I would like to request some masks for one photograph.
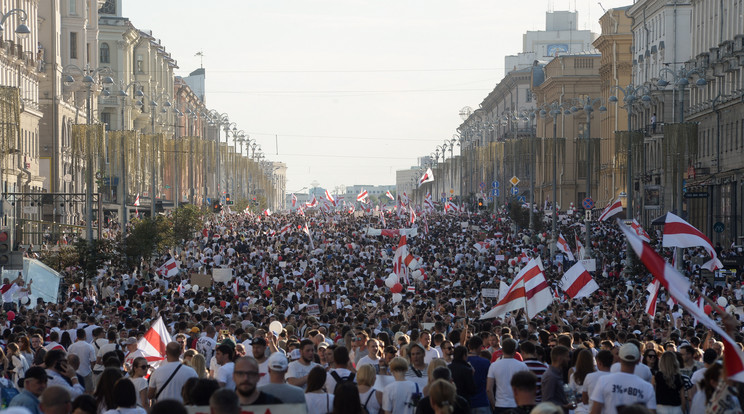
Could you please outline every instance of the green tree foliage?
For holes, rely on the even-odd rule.
[[[135,265],[139,263],[141,259],[149,262],[154,252],[159,251],[165,251],[169,247],[174,246],[174,232],[172,221],[167,217],[162,215],[158,215],[154,218],[148,217],[134,220],[130,231],[125,240],[125,251],[130,265]]]
[[[528,208],[524,208],[520,202],[513,200],[509,206],[509,216],[517,225],[519,229],[529,228],[530,213]],[[542,232],[544,225],[538,213],[533,213],[533,220],[536,232]]]
[[[203,212],[199,207],[192,205],[183,205],[172,212],[170,218],[172,222],[173,234],[173,241],[177,244],[181,244],[184,240],[188,240],[192,238],[195,232],[200,230],[200,226],[202,222]]]

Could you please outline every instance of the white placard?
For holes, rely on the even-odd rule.
[[[468,225],[469,225],[468,222],[464,221],[466,222],[460,222],[460,225],[462,229],[467,229]]]
[[[505,261],[505,256],[503,255],[495,255],[495,261]]]
[[[490,288],[483,288],[481,294],[482,297],[497,298],[499,297],[499,291],[498,289]]]
[[[584,266],[588,271],[592,272],[596,271],[596,259],[588,259],[584,260],[580,260]]]
[[[213,273],[212,276],[214,282],[227,282],[231,280],[233,276],[233,269],[229,268],[212,268]]]
[[[308,314],[313,315],[319,315],[320,313],[319,305],[315,304],[310,304],[308,305],[307,306],[307,310]]]

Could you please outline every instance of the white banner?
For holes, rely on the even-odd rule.
[[[585,268],[590,272],[592,272],[596,271],[596,259],[588,259],[584,260],[580,260]]]
[[[233,269],[229,268],[213,268],[213,272],[212,276],[214,282],[228,282],[233,276]]]
[[[499,297],[499,289],[487,288],[483,288],[481,294],[482,297],[497,298]]]

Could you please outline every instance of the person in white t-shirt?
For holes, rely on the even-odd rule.
[[[406,380],[406,372],[408,372],[408,363],[403,357],[394,357],[390,363],[390,370],[396,380],[384,387],[382,399],[382,409],[385,414],[413,414],[419,401],[423,398],[423,394],[422,390],[417,384],[412,381]]]
[[[215,377],[218,382],[219,386],[232,390],[234,390],[236,385],[233,378],[234,366],[234,349],[228,345],[222,344],[216,347],[215,356],[220,367]]]
[[[372,338],[367,340],[367,354],[358,361],[356,366],[359,367],[366,364],[371,365],[375,368],[376,372],[379,372],[379,362],[381,354],[380,342],[376,339]]]
[[[591,409],[590,401],[590,397],[597,383],[602,376],[610,374],[610,368],[612,365],[614,357],[611,351],[607,350],[602,350],[597,353],[595,358],[597,369],[597,371],[587,374],[583,382],[582,403]]]
[[[640,360],[640,350],[634,343],[626,343],[620,348],[619,355],[621,362],[621,371],[602,376],[597,383],[590,397],[592,403],[591,414],[617,414],[617,405],[625,405],[640,404],[652,410],[656,410],[656,397],[654,387],[648,382],[638,377],[634,373],[635,366]]]
[[[91,344],[86,341],[86,334],[84,329],[77,329],[77,341],[68,347],[68,352],[77,355],[80,361],[80,365],[78,368],[76,373],[83,377],[84,381],[84,386],[87,392],[93,392],[93,382],[92,367],[97,360],[95,348]]]
[[[197,375],[193,368],[182,364],[179,359],[180,355],[180,345],[176,342],[171,342],[166,345],[166,362],[160,365],[150,376],[149,383],[148,397],[150,400],[161,401],[169,399],[173,399],[183,403],[181,391],[188,378],[197,377]]]
[[[490,406],[500,409],[516,407],[516,403],[511,385],[511,379],[515,372],[530,370],[524,362],[514,359],[517,344],[514,339],[508,338],[503,341],[502,346],[503,357],[495,361],[490,366],[487,374],[486,391]],[[493,389],[496,389],[495,395]]]
[[[306,389],[308,375],[311,369],[318,364],[313,361],[315,352],[312,340],[305,338],[300,343],[299,352],[300,350],[300,358],[290,363],[289,363],[286,375],[286,381],[291,385],[297,386]]]
[[[440,352],[435,348],[431,347],[431,335],[429,331],[422,331],[419,335],[419,343],[423,346],[425,353],[424,358],[424,362],[428,365],[432,359],[441,357]]]

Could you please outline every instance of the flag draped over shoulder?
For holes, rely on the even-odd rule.
[[[734,339],[729,336],[725,331],[689,298],[690,283],[675,269],[647,244],[642,241],[631,228],[618,221],[619,228],[624,232],[629,244],[642,262],[659,282],[676,301],[683,308],[701,323],[722,337],[724,344],[724,355],[725,367],[728,378],[739,382],[744,382],[744,355]]]

